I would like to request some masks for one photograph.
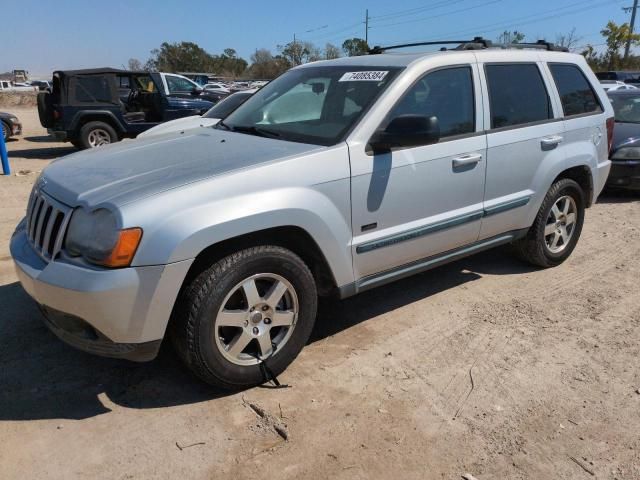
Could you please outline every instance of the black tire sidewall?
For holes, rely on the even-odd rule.
[[[536,227],[536,239],[540,246],[541,251],[546,258],[550,265],[558,265],[567,259],[571,254],[575,248],[580,237],[584,222],[585,210],[585,200],[584,193],[580,186],[574,181],[570,179],[564,179],[553,185],[551,193],[545,200],[545,208],[541,220]],[[557,253],[553,253],[547,248],[544,233],[547,219],[553,206],[559,198],[564,196],[571,196],[576,203],[577,213],[576,225],[570,241],[566,248]]]
[[[99,129],[105,130],[109,134],[110,138],[110,144],[117,142],[119,140],[117,134],[111,125],[101,121],[93,121],[87,123],[81,127],[79,137],[79,142],[82,147],[86,149],[96,148],[91,146],[88,140],[89,135],[92,130]]]
[[[3,121],[0,121],[0,122],[2,129],[3,139],[4,137],[5,142],[9,139],[11,130],[8,124]]]
[[[282,349],[266,361],[269,370],[276,375],[280,374],[295,358],[307,342],[314,324],[317,307],[317,295],[313,278],[300,260],[277,252],[272,252],[268,254],[256,255],[245,259],[226,271],[209,290],[196,315],[198,351],[209,374],[232,387],[241,387],[259,384],[265,381],[263,371],[259,365],[243,366],[233,364],[222,355],[215,343],[215,318],[226,296],[233,287],[250,276],[260,273],[273,273],[284,277],[294,287],[298,300],[299,312],[294,332]]]

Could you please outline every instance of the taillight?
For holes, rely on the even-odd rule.
[[[610,152],[612,148],[613,140],[613,136],[615,121],[614,117],[611,117],[606,120],[607,135],[608,145],[608,151]]]

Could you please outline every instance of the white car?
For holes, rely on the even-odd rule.
[[[205,85],[204,84],[203,89],[207,91],[211,91],[221,93],[230,93],[230,91],[225,85],[218,83],[209,83]]]
[[[228,115],[255,93],[258,89],[252,89],[237,92],[222,100],[203,115],[201,116],[191,116],[178,119],[163,123],[152,128],[138,135],[137,138],[147,138],[153,136],[174,132],[187,130],[200,127],[210,127],[215,125],[222,119]]]
[[[601,80],[600,83],[606,92],[612,91],[629,90],[638,90],[638,88],[632,85],[625,83],[621,81],[609,80]]]

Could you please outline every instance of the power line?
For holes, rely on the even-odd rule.
[[[585,2],[581,1],[550,10],[543,14],[532,14],[492,23],[481,26],[454,32],[447,32],[446,35],[450,37],[460,35],[477,35],[531,24],[550,19],[578,13],[614,3],[619,3],[626,0],[609,0],[607,1],[585,6]],[[400,40],[401,43],[408,43],[420,40],[436,40],[443,35],[437,35],[439,36],[426,38],[422,37],[405,40]],[[568,11],[564,11],[578,6],[581,8]],[[587,0],[587,4],[595,0]]]
[[[444,0],[428,6],[418,7],[406,10],[399,11],[381,15],[373,16],[371,18],[372,20],[396,18],[410,15],[414,15],[426,11],[435,9],[457,3],[460,3],[468,0]]]
[[[490,1],[482,2],[482,3],[460,9],[455,10],[448,12],[444,12],[440,14],[408,20],[388,24],[380,25],[375,25],[370,28],[383,28],[412,23],[435,19],[458,13],[465,12],[483,7],[504,1],[505,0],[492,0]]]

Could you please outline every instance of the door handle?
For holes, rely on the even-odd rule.
[[[453,168],[458,168],[462,167],[476,164],[482,161],[482,154],[469,154],[453,158],[452,162]]]
[[[562,136],[557,135],[555,136],[551,136],[542,138],[541,141],[541,146],[543,150],[548,150],[556,148],[563,140]]]

